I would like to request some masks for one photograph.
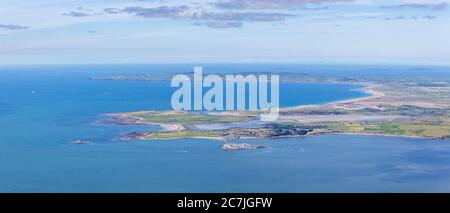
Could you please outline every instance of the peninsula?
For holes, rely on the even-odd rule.
[[[106,114],[113,119],[102,123],[106,124],[127,125],[157,125],[162,127],[162,131],[132,132],[115,140],[154,140],[188,138],[203,138],[224,140],[230,142],[243,138],[265,138],[296,137],[323,134],[364,134],[441,139],[450,139],[450,79],[445,79],[422,77],[397,78],[357,77],[327,77],[293,73],[275,73],[280,75],[280,82],[301,83],[334,83],[359,84],[365,86],[364,91],[369,95],[366,97],[319,105],[300,106],[280,109],[279,119],[275,122],[260,122],[258,118],[262,111],[235,111],[202,113],[181,111],[147,111]],[[100,77],[92,78],[96,80],[140,80],[145,81],[168,80],[169,75],[121,75],[123,76]],[[239,148],[230,145],[230,148]]]

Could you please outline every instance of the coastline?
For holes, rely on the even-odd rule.
[[[105,121],[97,122],[97,124],[103,124],[124,125],[144,125],[157,126],[161,128],[161,132],[181,131],[186,129],[183,125],[174,123],[173,124],[159,123],[147,122],[145,121],[141,118],[134,116],[129,115],[125,115],[125,113],[108,113],[106,114],[101,114],[101,116],[105,116],[109,117],[113,119],[113,121]]]
[[[162,128],[162,131],[167,132],[176,131],[180,131],[185,130],[185,127],[183,125],[179,124],[169,124],[153,123],[149,123],[149,125],[153,125],[158,126]]]
[[[374,109],[378,109],[378,102],[366,102],[369,100],[385,97],[387,95],[377,89],[382,85],[369,82],[361,84],[365,87],[356,89],[366,92],[367,96],[335,101],[323,104],[305,105],[296,106],[292,107],[280,108],[280,112],[285,112],[307,110],[355,110],[369,108]],[[311,125],[317,124],[322,126],[321,122],[355,122],[376,121],[378,122],[400,120],[409,118],[408,116],[375,114],[374,115],[360,114],[350,114],[346,115],[334,114],[291,115],[287,114],[278,119],[283,122],[296,122]],[[435,137],[432,135],[407,135],[383,133],[355,132],[345,130],[329,129],[334,131],[327,132],[327,129],[316,129],[319,131],[303,135],[292,135],[263,136],[266,134],[255,136],[246,137],[244,127],[244,135],[238,138],[245,139],[270,138],[304,137],[316,135],[334,134],[338,135],[342,134],[351,135],[363,135],[410,138],[431,139],[449,139],[448,135],[438,135]],[[179,124],[181,123],[161,123],[144,121],[144,119],[136,116],[137,112],[127,113],[105,114],[114,118],[118,118],[120,124],[120,119],[130,119],[129,124],[150,125],[155,125],[163,128],[159,133],[178,133],[188,132],[201,133],[201,131],[189,127],[189,123]],[[171,136],[150,138],[150,137],[140,140],[166,140],[186,138],[208,139],[215,140],[224,140],[222,137],[196,136],[179,137],[176,135]],[[206,113],[215,116],[231,116],[235,117],[246,116],[256,116],[258,111],[252,113],[236,111],[237,112],[220,112]],[[173,111],[146,111],[138,113],[156,113],[151,116],[160,115],[177,114]],[[242,123],[249,123],[256,120],[253,119],[249,121],[239,122]],[[203,124],[204,125],[220,124],[220,122],[215,123]],[[218,130],[206,130],[206,132],[211,131],[220,131]],[[232,129],[235,127],[230,127],[226,129]],[[240,129],[238,126],[236,129]]]
[[[280,111],[301,110],[308,109],[312,109],[330,107],[337,107],[337,105],[342,104],[351,104],[372,99],[383,97],[385,96],[385,94],[381,92],[376,90],[376,85],[372,84],[358,84],[363,86],[365,87],[357,90],[365,91],[364,92],[369,95],[368,96],[355,98],[345,99],[337,101],[334,101],[322,104],[301,105],[297,106],[282,108],[280,108]]]

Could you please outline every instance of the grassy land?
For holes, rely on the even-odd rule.
[[[145,122],[154,123],[172,124],[191,125],[207,124],[220,123],[241,122],[248,121],[255,119],[251,116],[225,116],[202,114],[197,113],[177,112],[138,112],[134,113],[129,114],[131,115],[140,118]]]
[[[207,131],[203,132],[199,131],[182,131],[178,132],[164,132],[154,133],[146,138],[151,139],[165,139],[184,138],[199,138],[203,137],[214,138],[219,137],[219,134],[217,132],[211,131]]]
[[[356,133],[365,133],[384,134],[404,136],[431,137],[445,137],[450,135],[450,122],[414,122],[388,121],[384,121],[382,122],[332,122],[324,124],[330,128],[338,130],[343,132]]]

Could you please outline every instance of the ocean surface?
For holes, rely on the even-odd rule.
[[[111,140],[130,131],[159,130],[154,126],[124,126],[102,125],[96,123],[106,118],[101,114],[142,110],[170,110],[170,97],[176,88],[171,88],[169,81],[93,81],[91,77],[105,75],[167,72],[180,73],[191,72],[193,65],[182,64],[178,65],[106,65],[0,66],[0,192],[411,192],[450,192],[450,144],[442,141],[391,137],[334,135],[298,138],[241,140],[248,143],[266,145],[267,149],[230,152],[222,151],[220,141],[208,140],[133,141],[121,142]],[[450,76],[448,72],[440,72],[444,68],[391,67],[311,65],[255,65],[212,64],[203,66],[204,72],[264,72],[268,71],[309,73],[320,75],[361,76],[378,76],[427,75]],[[324,103],[366,96],[359,85],[335,84],[281,84],[280,103],[282,107]],[[83,145],[69,144],[75,140],[91,140],[93,144]]]

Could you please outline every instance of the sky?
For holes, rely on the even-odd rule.
[[[0,0],[0,64],[92,64],[115,63],[294,63],[348,63],[425,64],[450,64],[450,0],[268,0],[106,0]]]

